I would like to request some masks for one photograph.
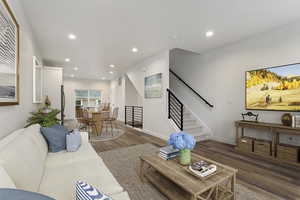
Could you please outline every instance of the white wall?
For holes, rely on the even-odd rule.
[[[111,99],[111,105],[114,107],[119,107],[118,118],[118,120],[123,121],[125,121],[125,83],[125,76],[123,76],[118,78],[122,79],[121,80],[119,86],[119,79],[118,79],[111,81],[110,89],[111,91],[111,96],[110,101]]]
[[[66,101],[65,104],[65,118],[68,119],[74,119],[76,118],[76,114],[75,109],[76,101],[75,90],[79,89],[88,90],[88,89],[95,90],[100,90],[101,92],[101,102],[105,103],[110,101],[110,83],[109,81],[95,80],[79,79],[71,78],[64,78],[64,88]]]
[[[132,67],[128,70],[126,74],[139,95],[142,97],[142,103],[144,110],[144,122],[143,127],[144,131],[162,138],[168,138],[169,134],[173,132],[174,130],[169,121],[167,117],[167,107],[166,90],[169,86],[169,51],[165,51],[156,55],[144,60],[138,64]],[[144,77],[156,74],[158,73],[162,73],[163,94],[162,98],[146,99],[144,97]],[[112,85],[113,85],[112,89],[116,88],[113,80]],[[126,93],[126,89],[124,87],[123,91]],[[116,91],[112,91],[112,93],[116,93]]]
[[[21,5],[18,1],[9,0],[8,3],[12,10],[20,26],[20,105],[12,106],[6,106],[0,107],[0,125],[1,129],[0,134],[0,138],[4,137],[10,133],[15,130],[23,127],[26,125],[26,121],[29,116],[29,112],[36,110],[36,104],[32,104],[33,94],[32,77],[33,70],[32,72],[33,63],[32,58],[35,54],[39,58],[39,53],[35,42],[33,38],[30,25],[29,25],[23,12],[23,9]]]
[[[124,76],[125,80],[125,105],[128,106],[143,106],[143,98],[137,91],[135,87],[132,82],[131,82],[127,76]]]
[[[214,50],[200,56],[196,55],[179,54],[171,57],[177,60],[171,62],[176,65],[171,67],[197,91],[211,102],[215,107],[210,109],[194,95],[179,84],[177,84],[177,92],[181,91],[181,96],[183,96],[184,100],[202,120],[204,120],[213,131],[215,139],[223,142],[234,143],[235,134],[234,121],[241,119],[241,113],[245,111],[244,106],[245,90],[244,92],[245,71],[265,67],[275,66],[293,63],[300,62],[300,23],[298,23],[271,31],[241,42],[222,48]],[[283,112],[266,111],[254,112],[259,114],[260,121],[281,123],[280,119]]]

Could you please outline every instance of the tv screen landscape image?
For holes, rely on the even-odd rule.
[[[246,72],[246,95],[245,102],[247,110],[263,110],[286,111],[300,111],[300,64],[290,64],[290,65],[254,70]]]

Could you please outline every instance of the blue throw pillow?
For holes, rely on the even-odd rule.
[[[81,145],[81,135],[79,130],[74,130],[73,132],[69,133],[66,137],[66,141],[67,151],[70,152],[74,152],[78,150]]]
[[[68,134],[68,130],[64,127],[58,124],[50,127],[41,127],[41,132],[42,134],[45,138],[48,144],[49,153],[50,152],[58,152],[66,149],[66,135]]]
[[[16,189],[0,189],[0,199],[3,200],[54,200],[56,199],[51,198],[41,194],[37,193],[30,192]]]
[[[79,180],[76,184],[76,200],[112,200],[111,198],[106,195],[102,193],[98,190],[92,186],[84,182],[80,181]]]

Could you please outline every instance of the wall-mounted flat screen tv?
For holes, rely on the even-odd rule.
[[[247,110],[261,110],[284,111],[300,111],[300,63],[296,63],[298,64],[293,64],[281,66],[255,70],[249,71],[246,72],[246,90],[245,105]]]

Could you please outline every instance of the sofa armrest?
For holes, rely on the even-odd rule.
[[[81,134],[82,140],[88,143],[89,143],[89,136],[88,132],[81,132]]]

